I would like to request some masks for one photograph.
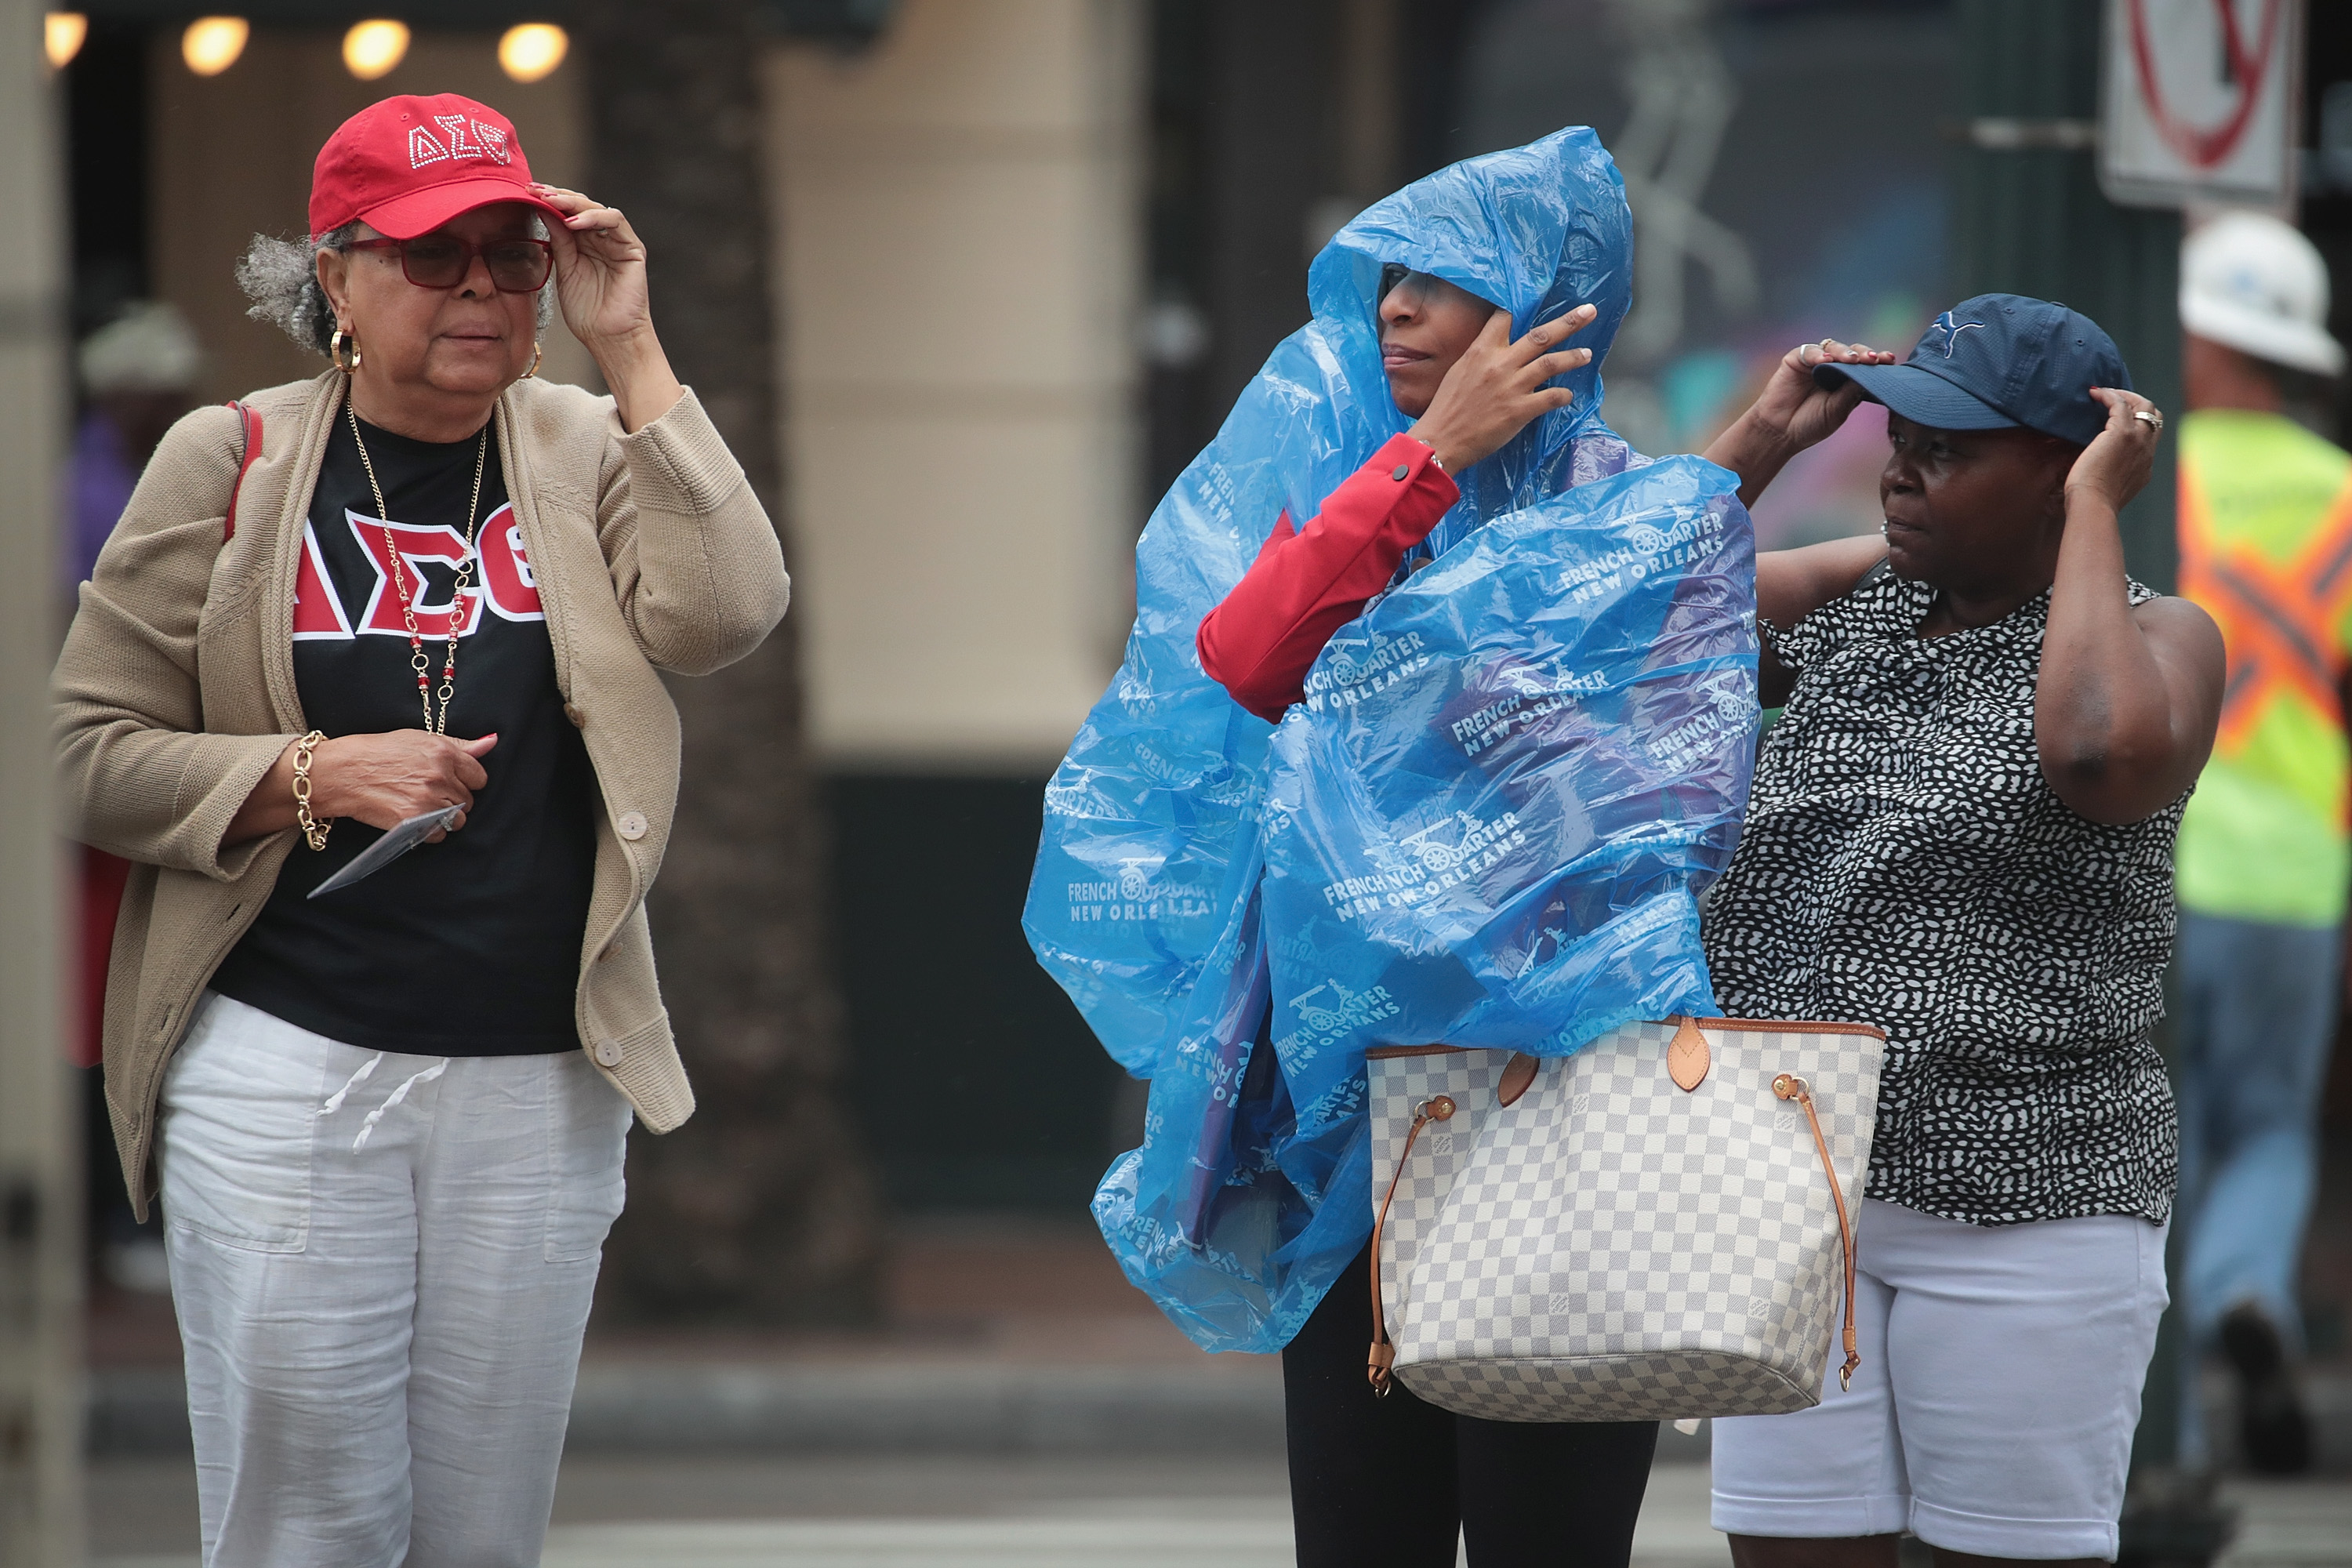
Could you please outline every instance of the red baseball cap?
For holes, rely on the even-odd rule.
[[[476,207],[500,202],[520,202],[539,209],[553,223],[562,224],[565,215],[530,191],[530,169],[512,124],[494,110],[457,94],[387,98],[347,120],[326,142],[317,157],[309,207],[310,233],[320,237],[354,221],[364,222],[388,238],[413,239]]]

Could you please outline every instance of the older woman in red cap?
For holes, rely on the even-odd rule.
[[[161,1197],[186,1366],[208,1564],[528,1564],[539,1559],[602,1242],[623,1201],[623,1139],[632,1110],[656,1132],[679,1125],[693,1106],[657,991],[643,901],[660,863],[677,788],[678,727],[659,672],[707,673],[752,651],[784,612],[789,586],[774,531],[720,437],[669,368],[649,316],[645,248],[619,211],[532,180],[514,127],[485,105],[445,95],[388,99],[345,122],[317,158],[307,245],[257,239],[240,272],[255,310],[332,361],[323,374],[184,417],[163,440],[83,591],[54,683],[66,792],[84,840],[134,862],[115,933],[103,1021],[107,1098],[134,1203]],[[532,379],[551,297],[611,388],[606,397]]]

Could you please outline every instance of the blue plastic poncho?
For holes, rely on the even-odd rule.
[[[1713,1010],[1694,895],[1727,864],[1748,787],[1756,719],[1752,538],[1731,474],[1693,458],[1646,463],[1599,421],[1599,363],[1628,305],[1632,230],[1620,178],[1592,132],[1579,128],[1443,170],[1370,208],[1335,236],[1309,270],[1313,321],[1277,348],[1220,431],[1156,509],[1137,549],[1138,616],[1122,667],[1047,788],[1045,826],[1024,923],[1035,952],[1124,1068],[1151,1080],[1145,1144],[1113,1163],[1093,1210],[1125,1273],[1204,1349],[1271,1352],[1287,1342],[1370,1231],[1364,1050],[1374,1045],[1442,1041],[1569,1055],[1623,1021]],[[1594,363],[1562,379],[1579,395],[1459,478],[1463,493],[1390,591],[1331,639],[1278,729],[1247,713],[1201,670],[1193,642],[1201,620],[1235,585],[1283,511],[1301,520],[1408,422],[1392,402],[1378,350],[1377,285],[1390,261],[1440,277],[1510,309],[1515,334],[1591,301]]]

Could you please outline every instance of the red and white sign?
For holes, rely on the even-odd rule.
[[[2112,200],[2132,205],[2178,206],[2202,202],[2284,205],[2294,198],[2294,140],[2304,0],[2107,0],[2099,165],[2101,184]]]

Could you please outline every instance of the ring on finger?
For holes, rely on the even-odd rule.
[[[2161,431],[2164,426],[2164,421],[2160,413],[2146,409],[2133,410],[2133,419],[2147,424],[2153,430]]]

